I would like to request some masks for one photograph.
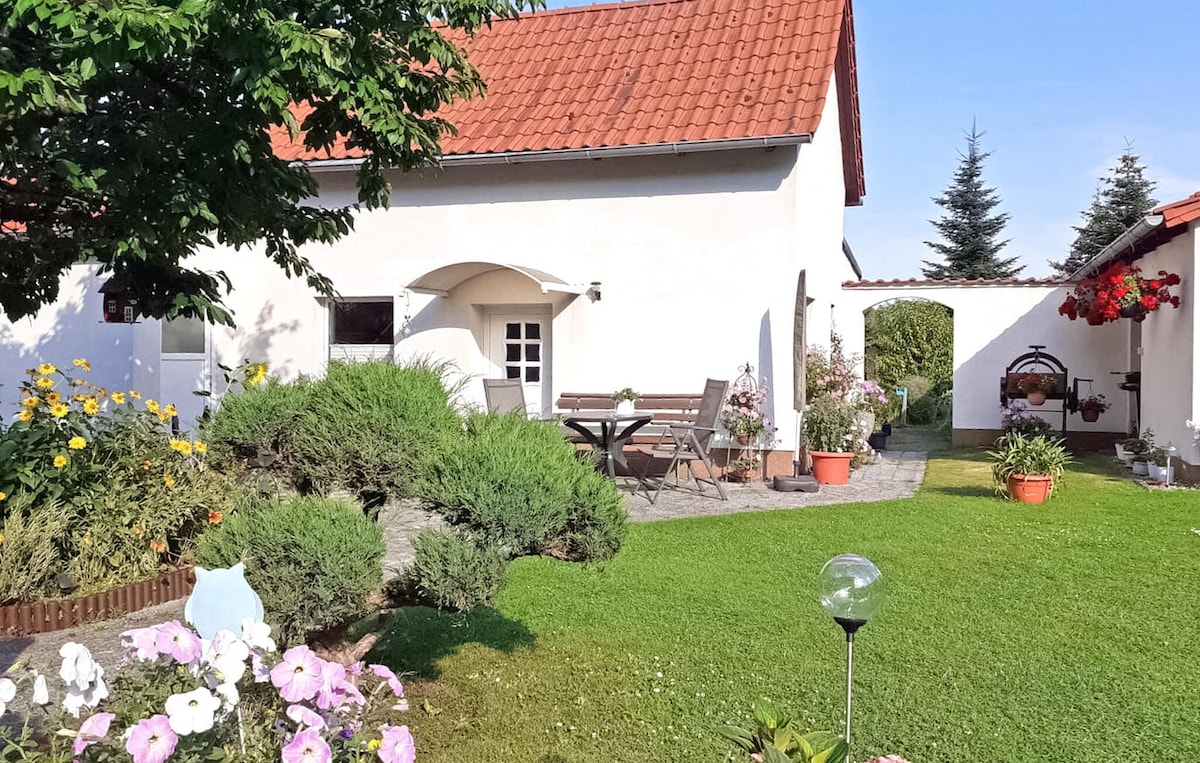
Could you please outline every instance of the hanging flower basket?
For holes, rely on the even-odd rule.
[[[1069,295],[1059,308],[1059,314],[1067,316],[1071,321],[1082,317],[1090,325],[1098,325],[1124,318],[1140,322],[1150,313],[1167,304],[1178,309],[1180,302],[1179,297],[1170,293],[1170,287],[1180,284],[1179,275],[1160,270],[1155,278],[1143,278],[1140,268],[1115,261],[1094,278],[1086,278],[1076,284],[1073,294]]]

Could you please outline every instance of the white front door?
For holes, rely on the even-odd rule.
[[[549,397],[551,388],[549,376],[550,364],[548,353],[550,345],[549,333],[551,322],[549,313],[541,311],[493,313],[489,316],[488,374],[494,378],[521,379],[528,414],[540,417],[547,415],[551,408]]]
[[[161,372],[160,401],[163,405],[174,404],[178,411],[179,426],[185,431],[195,431],[196,420],[201,416],[209,402],[210,397],[198,395],[194,392],[212,392],[211,345],[210,327],[206,321],[194,318],[178,318],[162,321],[160,366]]]

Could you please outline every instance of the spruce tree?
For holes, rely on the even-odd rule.
[[[1145,177],[1145,166],[1139,163],[1139,156],[1127,147],[1114,167],[1110,168],[1109,176],[1100,179],[1090,207],[1083,212],[1083,226],[1072,226],[1077,235],[1066,258],[1060,262],[1049,262],[1060,276],[1069,277],[1097,255],[1123,232],[1148,214],[1158,203],[1153,197],[1155,183]]]
[[[944,262],[924,261],[923,275],[931,279],[984,279],[1013,277],[1025,267],[1015,265],[1017,258],[1000,259],[997,255],[1009,240],[996,241],[1010,217],[1005,213],[991,213],[1001,200],[995,188],[985,187],[983,179],[983,162],[991,153],[980,151],[980,141],[983,136],[974,126],[967,136],[967,154],[960,154],[961,160],[947,191],[932,200],[946,211],[940,220],[930,221],[941,235],[943,242],[924,242],[942,257]]]

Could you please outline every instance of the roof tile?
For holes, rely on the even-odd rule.
[[[500,20],[465,42],[469,57],[488,83],[487,97],[449,105],[439,112],[458,128],[458,135],[442,140],[445,155],[463,155],[812,134],[816,132],[833,72],[847,0],[646,0],[533,13],[516,20]],[[276,129],[271,132],[277,155],[290,161],[362,157],[340,144],[331,152],[313,152],[289,140],[286,130]]]
[[[1200,191],[1182,200],[1163,205],[1155,209],[1153,213],[1163,215],[1165,227],[1169,228],[1185,224],[1200,219]]]

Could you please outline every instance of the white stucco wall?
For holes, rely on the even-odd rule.
[[[71,268],[60,285],[60,297],[56,303],[43,309],[34,317],[12,322],[0,318],[0,413],[9,422],[18,410],[13,405],[19,397],[19,384],[29,378],[24,372],[42,362],[50,362],[77,376],[71,362],[76,358],[87,358],[94,368],[86,377],[94,383],[110,389],[126,389],[133,383],[133,327],[122,324],[106,324],[102,322],[102,298],[98,291],[105,279],[96,276],[97,266],[79,265]]]
[[[1200,318],[1195,307],[1195,278],[1197,259],[1200,255],[1200,240],[1194,224],[1191,230],[1167,242],[1137,262],[1147,278],[1163,270],[1181,275],[1181,284],[1172,290],[1180,296],[1181,306],[1177,309],[1163,307],[1148,315],[1141,325],[1142,427],[1152,429],[1159,445],[1173,444],[1177,448],[1176,455],[1193,464],[1200,463],[1200,453],[1185,420],[1200,420],[1200,388],[1194,365],[1200,335],[1196,323]]]
[[[1043,351],[1057,357],[1068,369],[1069,379],[1093,379],[1093,392],[1104,395],[1113,406],[1094,423],[1085,422],[1076,414],[1067,416],[1067,431],[1125,432],[1132,398],[1116,386],[1124,379],[1110,372],[1129,370],[1128,329],[1126,321],[1097,327],[1062,317],[1056,311],[1069,292],[1068,287],[1044,285],[950,285],[929,284],[917,286],[865,286],[846,289],[845,322],[849,323],[866,308],[892,299],[924,299],[942,304],[954,311],[954,404],[952,425],[955,430],[996,429],[1000,427],[1000,380],[1008,366],[1034,344],[1046,345]],[[1032,409],[1055,426],[1061,425],[1060,401],[1050,401],[1040,409]],[[1087,393],[1087,385],[1081,385],[1081,396]]]

